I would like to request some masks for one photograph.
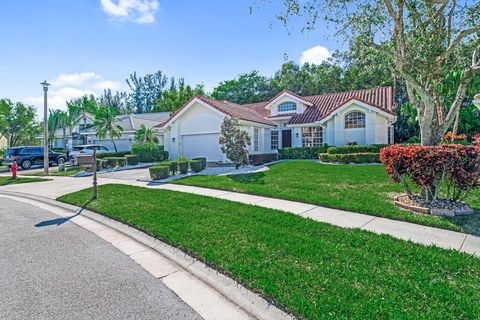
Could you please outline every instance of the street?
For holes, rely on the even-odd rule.
[[[194,311],[160,281],[147,272],[127,256],[100,238],[63,218],[38,208],[5,198],[0,199],[0,319],[202,319]]]

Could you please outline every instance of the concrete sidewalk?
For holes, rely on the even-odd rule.
[[[442,248],[458,250],[480,256],[480,237],[472,235],[405,222],[368,215],[333,209],[298,202],[247,194],[199,187],[168,184],[155,185],[143,182],[114,179],[99,178],[99,184],[122,184],[196,194],[274,209],[292,213],[307,218],[346,228],[358,228],[380,234],[387,234],[393,237],[426,245],[435,245]],[[10,185],[2,187],[0,191],[21,192],[37,195],[54,199],[61,195],[91,187],[91,178],[52,177],[52,181],[37,183]]]

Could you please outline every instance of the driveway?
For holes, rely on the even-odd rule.
[[[202,319],[196,313],[160,281],[151,275],[127,256],[103,240],[86,230],[51,213],[23,203],[0,197],[0,293],[0,319]]]

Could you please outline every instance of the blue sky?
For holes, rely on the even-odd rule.
[[[343,44],[329,38],[326,26],[314,32],[302,34],[300,30],[301,22],[294,24],[290,36],[281,24],[275,21],[275,13],[280,11],[282,1],[275,0],[270,4],[265,4],[251,14],[249,8],[253,0],[86,0],[45,0],[39,1],[25,0],[7,1],[0,1],[0,39],[2,46],[0,54],[0,96],[41,106],[42,90],[39,83],[46,79],[52,83],[49,94],[52,107],[63,108],[65,100],[84,93],[101,93],[104,88],[127,90],[125,80],[134,70],[140,75],[161,70],[169,76],[184,77],[189,84],[203,83],[209,91],[221,81],[255,69],[266,75],[272,75],[282,64],[285,55],[301,64],[302,53],[306,52],[303,58],[317,63],[328,55],[327,50],[342,49]]]

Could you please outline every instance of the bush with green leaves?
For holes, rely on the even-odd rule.
[[[127,165],[138,165],[139,163],[139,159],[138,155],[127,155],[125,156]]]
[[[322,162],[339,163],[345,164],[352,163],[380,163],[380,153],[358,153],[338,154],[320,153],[319,158]]]
[[[161,165],[168,166],[172,175],[175,175],[177,173],[178,169],[178,165],[177,161],[164,161],[158,164]]]
[[[105,168],[106,168],[105,162],[107,162],[103,159],[98,159],[96,160],[97,162],[97,170],[99,170]]]
[[[139,162],[143,163],[150,162],[158,162],[163,161],[168,159],[168,152],[164,151],[164,147],[153,143],[137,143],[132,146],[132,153],[139,156]]]
[[[190,162],[190,166],[193,172],[197,173],[202,171],[203,169],[202,161],[200,160],[191,160]]]
[[[108,157],[103,159],[104,160],[103,164],[102,164],[104,168],[108,168],[121,167],[126,166],[127,162],[127,159],[124,157]]]
[[[329,147],[326,145],[319,147],[303,147],[283,148],[278,150],[278,157],[280,160],[287,159],[317,159],[319,153],[325,153]]]
[[[340,154],[361,153],[379,153],[381,149],[387,146],[386,144],[374,144],[372,145],[351,145],[341,146],[329,147],[327,151],[325,151],[329,154]]]
[[[127,151],[123,152],[113,152],[97,153],[96,155],[97,159],[102,159],[112,157],[123,157],[129,154],[131,154],[131,152]]]
[[[188,173],[188,169],[189,165],[188,161],[179,161],[177,162],[178,166],[178,169],[180,174],[184,174]]]
[[[267,163],[273,162],[278,160],[278,154],[276,153],[271,153],[267,154],[250,154],[249,157],[249,162],[250,164],[255,166],[260,165]]]
[[[191,159],[193,160],[197,160],[201,161],[202,165],[202,169],[203,171],[206,167],[207,161],[205,157],[198,157],[196,158]]]
[[[169,177],[170,170],[169,166],[163,165],[157,165],[149,167],[149,171],[151,179],[156,180],[160,180],[165,179]]]

